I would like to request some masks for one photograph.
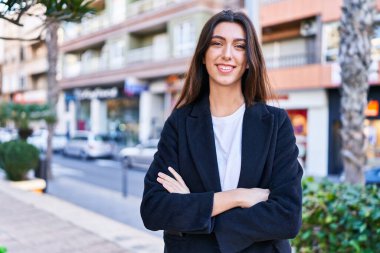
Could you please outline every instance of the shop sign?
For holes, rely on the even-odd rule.
[[[376,100],[370,100],[368,103],[365,113],[365,116],[370,117],[377,117],[379,113],[379,102]]]
[[[128,78],[125,80],[124,87],[124,93],[128,96],[138,95],[140,94],[148,88],[146,84],[142,82],[137,79],[133,78]]]
[[[13,102],[19,104],[42,104],[46,103],[47,94],[46,90],[33,90],[35,91],[31,91],[16,93],[13,96]]]
[[[102,88],[88,89],[84,89],[80,90],[78,89],[74,91],[75,96],[78,100],[82,100],[101,99],[105,99],[116,98],[118,95],[118,89],[117,87],[114,87],[110,88]]]

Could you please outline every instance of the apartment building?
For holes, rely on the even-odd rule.
[[[339,47],[339,34],[338,30],[342,4],[342,0],[323,0],[319,1],[307,0],[262,0],[261,4],[260,21],[261,19],[263,48],[271,81],[279,95],[278,104],[287,110],[292,121],[306,174],[321,176],[341,173],[343,168],[339,150],[341,144],[339,135],[340,121],[340,101],[339,88],[341,84],[339,64],[337,60]],[[368,156],[370,162],[379,155],[380,139],[380,125],[378,109],[378,105],[380,98],[380,82],[378,73],[379,65],[379,57],[380,23],[376,23],[374,37],[372,41],[373,47],[371,72],[369,76],[371,87],[369,93],[369,107],[367,111],[367,131],[369,143]],[[377,11],[380,7],[380,1],[376,1]]]
[[[238,7],[242,6],[243,1],[230,1],[210,0],[206,1],[194,0],[105,0],[96,2],[101,10],[96,16],[84,21],[80,24],[66,24],[63,28],[64,39],[60,45],[62,71],[59,83],[63,92],[59,102],[60,114],[61,118],[58,127],[73,133],[77,130],[89,130],[97,132],[107,132],[117,137],[122,145],[128,145],[151,138],[158,138],[164,122],[171,111],[182,86],[185,72],[187,71],[189,62],[195,48],[198,36],[203,25],[209,17],[226,7]]]
[[[41,104],[46,103],[47,91],[46,93],[47,83],[47,73],[48,65],[46,56],[47,52],[44,42],[40,41],[3,40],[1,49],[0,65],[2,65],[1,92],[1,101],[6,101],[25,104],[28,103],[36,103]],[[1,25],[1,36],[7,37],[29,39],[36,38],[40,31],[36,27],[41,24],[41,20],[35,17],[25,16],[22,21],[25,25],[21,27],[2,21]]]

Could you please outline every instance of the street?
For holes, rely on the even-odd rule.
[[[136,169],[128,170],[127,179],[127,198],[123,197],[122,192],[122,169],[119,161],[103,159],[85,160],[69,157],[65,157],[57,153],[53,158],[53,179],[49,180],[47,193],[87,209],[103,215],[141,230],[147,232],[143,225],[140,215],[139,208],[143,191],[143,182],[145,171]],[[161,236],[162,232],[149,232],[157,236]]]

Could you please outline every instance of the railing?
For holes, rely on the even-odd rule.
[[[135,2],[128,5],[127,10],[127,16],[129,17],[144,13],[151,11],[160,9],[169,5],[173,3],[185,1],[183,0],[140,0]]]
[[[65,64],[63,67],[63,75],[65,78],[69,78],[77,76],[81,74],[81,63],[79,62],[74,62],[76,63]]]
[[[67,32],[65,32],[65,36],[64,39],[65,41],[77,38],[77,37],[95,32],[106,28],[111,25],[111,23],[109,19],[104,12],[103,14],[97,15],[89,18],[83,19],[81,23],[76,24],[70,23],[65,25],[66,27]]]
[[[164,60],[169,58],[168,48],[164,46],[160,45],[160,47],[156,47],[152,46],[134,49],[128,51],[126,56],[122,57],[113,58],[109,62],[105,56],[98,57],[94,57],[85,61],[78,61],[74,63],[68,63],[63,66],[63,77],[68,78],[75,77],[80,75],[93,73],[103,71],[118,69],[126,67],[128,64],[132,63],[151,62]]]
[[[102,14],[93,16],[93,17],[83,19],[81,23],[75,24],[71,23],[65,25],[70,32],[65,32],[64,41],[67,41],[85,35],[102,30],[129,18],[141,14],[156,10],[159,10],[172,4],[186,1],[188,0],[140,0],[127,5],[126,13],[120,14],[124,17],[107,17],[107,11],[104,11]]]
[[[274,68],[291,67],[304,65],[317,63],[317,58],[315,53],[308,53],[306,54],[301,54],[289,55],[278,57],[270,57],[272,58],[266,57],[265,59],[267,68],[270,69],[270,68]]]
[[[167,46],[161,45],[160,44],[160,48],[155,48],[153,44],[152,46],[148,46],[146,47],[129,50],[127,53],[127,63],[131,63],[142,62],[150,61],[163,60],[168,58],[169,57],[168,53],[168,49]]]
[[[261,4],[263,5],[277,3],[278,2],[285,1],[283,0],[261,0],[260,3]]]

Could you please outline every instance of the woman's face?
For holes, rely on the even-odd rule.
[[[236,85],[241,86],[241,79],[247,67],[246,47],[245,32],[240,24],[229,22],[221,22],[215,27],[211,41],[204,57],[203,62],[206,66],[209,77],[210,85],[234,86]]]

